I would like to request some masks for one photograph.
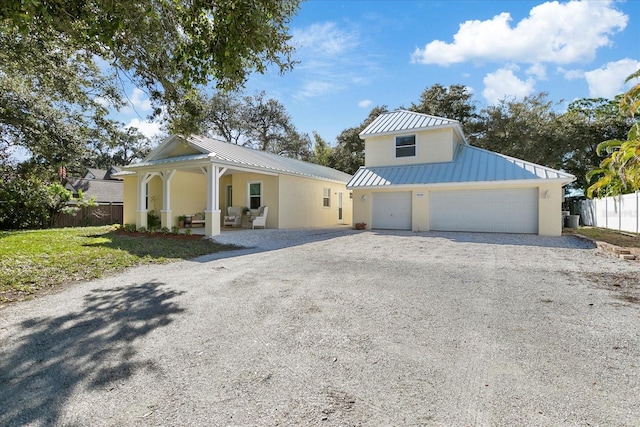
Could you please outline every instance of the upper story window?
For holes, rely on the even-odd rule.
[[[416,139],[415,135],[406,135],[404,136],[396,136],[395,142],[396,158],[403,157],[415,157],[416,153]]]
[[[261,182],[251,182],[248,184],[249,190],[249,209],[258,209],[262,204],[262,187]]]

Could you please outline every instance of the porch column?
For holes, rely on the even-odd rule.
[[[145,172],[138,172],[137,195],[136,225],[137,229],[148,226],[147,219],[147,214],[148,210],[146,204],[147,194],[146,187],[149,181],[153,178],[154,174]]]
[[[219,182],[221,175],[228,169],[216,166],[215,164],[211,164],[203,168],[203,172],[206,174],[207,190],[207,202],[205,212],[205,235],[210,236],[215,236],[220,234],[220,217],[221,219],[219,204]]]
[[[163,186],[163,207],[161,211],[161,227],[166,227],[170,229],[173,224],[173,218],[171,209],[170,198],[170,181],[174,174],[175,174],[176,170],[167,170],[160,172],[160,177],[162,178]]]

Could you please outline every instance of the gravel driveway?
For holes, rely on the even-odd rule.
[[[0,309],[0,425],[323,425],[475,425],[479,426],[640,425],[640,263],[612,259],[575,237],[549,238],[533,236],[454,233],[360,232],[343,229],[237,231],[224,233],[219,240],[256,246],[249,249],[167,265],[138,267],[120,275],[68,287],[61,292]]]

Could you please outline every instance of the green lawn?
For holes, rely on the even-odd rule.
[[[69,282],[97,278],[138,264],[161,263],[193,258],[202,255],[233,249],[235,247],[217,244],[208,239],[178,239],[174,237],[158,235],[151,236],[139,233],[125,234],[118,232],[112,227],[90,227],[41,230],[0,232],[0,302],[8,302],[27,298],[41,291]]]
[[[640,235],[633,233],[621,233],[617,231],[600,228],[588,227],[581,227],[576,231],[580,234],[594,240],[601,241],[622,247],[635,248],[640,248]]]

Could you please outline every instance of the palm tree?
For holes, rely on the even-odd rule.
[[[640,82],[622,96],[620,107],[621,112],[630,117],[633,122],[632,126],[627,135],[627,140],[612,140],[603,142],[598,145],[598,155],[608,154],[597,169],[590,171],[587,175],[588,181],[597,176],[598,180],[587,189],[587,197],[593,197],[594,193],[599,196],[617,195],[640,190],[640,123],[635,118],[636,114],[640,113]],[[633,79],[640,78],[640,69],[627,78],[624,82],[628,82]]]

